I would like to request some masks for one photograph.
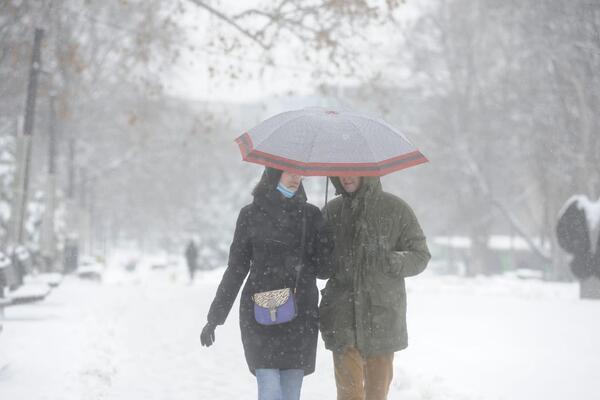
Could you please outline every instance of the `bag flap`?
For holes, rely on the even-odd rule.
[[[273,290],[254,294],[252,297],[254,302],[260,307],[272,309],[283,305],[289,300],[291,288],[285,288],[283,289]]]

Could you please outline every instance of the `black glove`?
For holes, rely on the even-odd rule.
[[[216,325],[212,323],[208,322],[204,327],[201,333],[200,337],[201,345],[204,346],[208,347],[212,345],[215,341],[215,333]]]

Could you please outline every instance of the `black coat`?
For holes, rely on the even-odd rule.
[[[318,291],[315,278],[328,278],[331,273],[331,254],[333,245],[324,223],[320,210],[316,207],[307,203],[302,185],[292,199],[286,199],[271,185],[256,192],[253,203],[244,207],[240,212],[230,250],[228,266],[222,278],[208,315],[208,322],[220,325],[224,323],[244,280],[248,276],[241,295],[239,319],[245,355],[250,371],[254,374],[256,368],[304,369],[306,375],[314,372],[318,331]],[[303,212],[306,216],[306,241],[304,255],[305,263],[300,275],[296,294],[298,314],[294,320],[284,324],[267,326],[259,325],[254,318],[252,297],[254,293],[294,286],[296,275],[294,267],[299,264],[302,257],[301,245],[302,219]]]
[[[589,229],[585,212],[580,205],[578,201],[573,201],[566,209],[559,219],[557,226],[557,239],[560,246],[567,252],[573,255],[571,263],[571,268],[574,275],[580,279],[586,279],[594,275],[600,278],[600,236],[596,239],[598,240],[595,253],[592,252]]]

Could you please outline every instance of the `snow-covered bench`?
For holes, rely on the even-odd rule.
[[[51,291],[51,287],[45,284],[38,284],[34,285],[30,284],[26,284],[19,287],[6,293],[6,289],[0,287],[0,290],[5,291],[4,296],[0,296],[0,317],[4,317],[4,309],[8,307],[36,302],[44,300]]]
[[[11,301],[10,305],[15,305],[28,303],[40,301],[46,298],[46,297],[51,291],[51,287],[44,283],[39,283],[35,284],[25,284],[19,287],[14,290],[10,291],[6,295],[6,299],[9,299]]]
[[[25,277],[25,281],[27,284],[32,283],[38,284],[43,283],[48,285],[52,288],[58,287],[62,283],[63,275],[59,273],[53,272],[55,273],[40,273],[33,275],[29,275]]]
[[[51,285],[45,281],[31,282],[27,281],[15,288],[11,290],[7,287],[9,281],[7,277],[8,268],[12,266],[11,260],[7,256],[0,252],[0,315],[2,315],[4,307],[35,302],[43,300],[51,292]]]

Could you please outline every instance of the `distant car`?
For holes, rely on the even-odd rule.
[[[77,276],[83,279],[88,279],[94,281],[101,281],[105,265],[96,259],[88,256],[83,256],[76,271]]]
[[[137,268],[138,260],[132,258],[125,263],[124,267],[125,271],[130,272],[135,272]]]

